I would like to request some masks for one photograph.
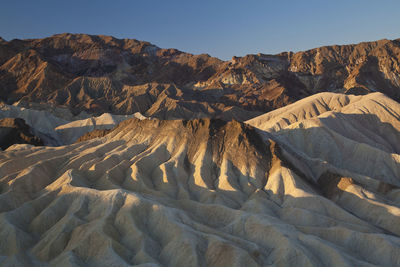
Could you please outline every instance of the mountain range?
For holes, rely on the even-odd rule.
[[[193,55],[173,49],[162,49],[150,43],[131,39],[118,39],[108,36],[98,36],[82,34],[61,34],[42,39],[0,41],[0,99],[8,104],[19,102],[28,107],[34,103],[66,107],[75,114],[84,111],[98,115],[105,112],[116,114],[131,114],[139,112],[146,116],[162,119],[184,119],[208,117],[243,121],[319,92],[332,92],[352,94],[364,94],[379,91],[398,101],[400,100],[400,39],[361,43],[356,45],[328,46],[297,53],[287,52],[276,55],[259,54],[242,57],[234,57],[229,61],[223,61],[205,54]]]

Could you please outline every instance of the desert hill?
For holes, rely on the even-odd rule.
[[[27,145],[15,145],[0,153],[0,260],[2,266],[128,266],[146,264],[153,266],[264,266],[268,265],[287,266],[319,265],[342,266],[396,266],[400,264],[400,227],[396,223],[400,214],[399,181],[400,161],[398,141],[400,129],[400,104],[380,93],[357,96],[334,93],[321,93],[255,118],[245,123],[218,119],[168,120],[128,119],[109,131],[86,136],[82,142],[59,147],[35,147]]]
[[[39,104],[31,105],[35,108],[25,108],[18,105],[8,105],[0,102],[0,119],[10,120],[11,119],[18,121],[23,120],[26,125],[21,128],[25,128],[28,127],[31,134],[41,139],[41,144],[52,146],[56,146],[65,145],[73,143],[81,136],[86,133],[96,130],[102,130],[111,129],[118,124],[123,121],[130,118],[135,118],[144,119],[145,117],[139,113],[137,113],[130,115],[115,115],[108,113],[104,113],[99,116],[92,116],[84,112],[74,116],[68,109],[56,107],[50,107],[47,105],[41,105]],[[21,139],[15,139],[15,143],[20,143]]]
[[[323,170],[316,166],[332,165],[336,168],[354,172],[372,177],[388,183],[397,184],[400,176],[400,170],[397,163],[400,152],[400,108],[397,102],[380,93],[374,93],[363,96],[343,95],[331,93],[320,93],[253,119],[246,122],[272,136],[288,149],[295,151],[303,151],[299,156],[310,160],[312,175],[316,179]],[[301,170],[306,171],[306,167],[302,165]],[[313,159],[321,159],[319,162]]]
[[[121,114],[125,115],[139,112],[146,116],[164,119],[186,119],[210,117],[243,121],[317,93],[325,91],[354,94],[364,94],[379,91],[398,101],[400,100],[400,40],[383,40],[350,45],[322,47],[298,53],[286,52],[276,55],[259,54],[242,57],[234,57],[229,61],[223,61],[205,54],[193,55],[173,49],[162,49],[150,43],[131,39],[119,39],[109,36],[65,33],[42,39],[0,41],[0,97],[9,104],[19,102],[29,108],[35,103],[66,107],[76,114],[85,111],[98,115],[104,113]]]

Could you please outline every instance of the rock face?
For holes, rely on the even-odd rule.
[[[15,144],[24,144],[39,145],[43,145],[42,140],[38,137],[35,136],[31,133],[30,128],[23,119],[19,118],[7,118],[3,119],[0,119],[0,149],[4,150],[11,146]]]
[[[244,123],[217,119],[171,120],[130,119],[124,121],[101,137],[61,147],[29,147],[25,149],[10,149],[0,154],[0,261],[2,266],[127,266],[143,264],[154,266],[264,266],[268,265],[293,266],[327,265],[334,266],[398,266],[400,262],[400,228],[396,222],[400,215],[400,159],[398,142],[400,133],[400,104],[379,93],[357,96],[322,92]]]
[[[85,141],[86,141],[97,138],[103,137],[110,133],[113,130],[109,129],[105,129],[101,130],[98,129],[91,131],[84,134],[79,137],[75,142],[75,143],[79,143]]]
[[[400,100],[400,40],[384,40],[354,45],[329,46],[296,53],[283,53],[276,55],[249,55],[241,58],[235,57],[230,61],[225,62],[207,55],[193,55],[173,49],[161,49],[149,43],[130,39],[121,40],[108,36],[99,36],[80,34],[62,34],[42,39],[0,41],[0,96],[9,104],[18,101],[27,107],[36,103],[67,107],[76,114],[83,110],[98,115],[102,113],[125,114],[141,113],[145,115],[162,119],[186,119],[208,117],[227,119],[246,120],[271,110],[287,105],[307,96],[324,91],[358,94],[380,91],[398,101]]]

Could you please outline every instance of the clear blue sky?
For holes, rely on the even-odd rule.
[[[95,0],[66,1],[56,0],[2,0],[0,12],[0,36],[7,40],[44,37],[65,32],[112,35],[118,38],[133,38],[150,42],[164,48],[173,48],[192,53],[205,53],[224,59],[230,59],[233,55],[240,56],[251,53],[278,53],[284,51],[300,51],[324,45],[354,43],[382,39],[393,39],[400,38],[400,0],[294,0],[290,1],[282,0],[212,0],[181,0]]]

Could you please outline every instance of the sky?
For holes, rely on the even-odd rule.
[[[130,38],[147,41],[163,48],[174,48],[194,54],[205,53],[226,60],[236,56],[259,53],[274,54],[285,51],[300,51],[326,45],[355,43],[383,39],[400,39],[400,0],[274,0],[195,0],[107,0],[71,0],[67,1],[53,0],[1,0],[0,19],[0,36],[6,40],[32,38],[41,38],[64,32],[111,35],[117,38]]]

